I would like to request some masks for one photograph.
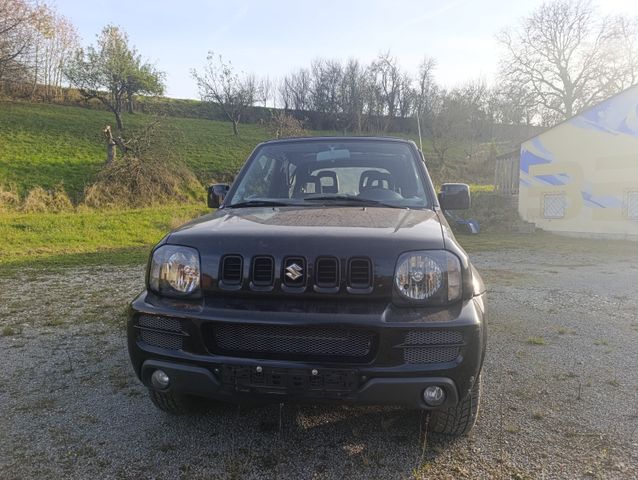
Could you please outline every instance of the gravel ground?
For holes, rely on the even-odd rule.
[[[258,408],[223,407],[186,417],[173,418],[155,410],[129,367],[123,327],[125,306],[142,285],[143,267],[74,269],[62,273],[29,271],[15,278],[0,278],[0,478],[457,478],[638,478],[638,261],[606,256],[505,251],[475,253],[474,262],[483,273],[490,289],[490,343],[485,368],[485,394],[478,423],[471,435],[452,443],[439,443],[421,434],[427,419],[419,413],[387,408],[354,408],[283,405]]]

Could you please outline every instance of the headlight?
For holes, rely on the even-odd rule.
[[[447,251],[438,251],[425,251],[409,252],[401,255],[397,263],[394,280],[396,289],[402,298],[418,302],[432,304],[444,304],[453,302],[460,299],[462,294],[461,267],[458,257]]]
[[[151,262],[148,281],[149,289],[159,294],[178,297],[195,296],[200,293],[200,264],[198,251],[194,248],[171,245],[164,245],[154,251]]]

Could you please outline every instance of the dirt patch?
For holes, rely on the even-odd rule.
[[[519,285],[530,280],[531,275],[528,273],[514,271],[501,268],[483,268],[480,272],[483,279],[489,284],[508,285]]]

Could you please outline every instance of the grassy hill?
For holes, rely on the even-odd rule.
[[[0,248],[0,271],[27,265],[63,265],[124,262],[143,263],[150,246],[160,239],[168,230],[207,210],[201,202],[193,205],[169,205],[162,207],[105,211],[81,208],[74,212],[56,213],[25,213],[19,210],[0,212],[0,236],[5,239]],[[13,102],[0,102],[0,188],[16,186],[22,196],[38,185],[50,190],[61,183],[74,202],[82,200],[85,186],[92,182],[104,163],[106,152],[102,131],[105,124],[113,125],[113,115],[104,111],[79,107]],[[256,144],[270,137],[264,126],[253,124],[240,125],[240,137],[234,137],[230,123],[210,120],[169,116],[161,119],[164,138],[180,152],[181,158],[204,183],[222,174],[234,173],[243,163]],[[469,180],[476,183],[478,177],[463,164],[456,165],[457,175],[438,176],[434,171],[434,180]],[[124,115],[125,126],[129,129],[139,128],[156,118],[146,114]],[[426,158],[431,154],[428,143],[424,143]],[[314,131],[309,134],[327,135],[336,133]]]
[[[73,200],[78,200],[84,188],[99,170],[105,159],[105,146],[101,132],[104,125],[114,123],[113,115],[107,112],[82,108],[52,105],[2,102],[0,106],[0,185],[16,185],[22,194],[37,185],[50,189],[62,182]],[[234,137],[230,123],[200,119],[167,117],[161,119],[163,132],[181,153],[183,159],[201,180],[213,178],[216,174],[236,171],[257,143],[268,138],[269,134],[262,125],[240,125],[240,137]],[[124,115],[125,127],[134,129],[152,121],[153,117],[142,114]]]
[[[105,125],[114,123],[113,115],[106,111],[70,106],[16,102],[0,102],[0,187],[15,185],[22,196],[36,185],[50,190],[61,183],[74,202],[81,200],[84,187],[90,183],[105,161],[105,144],[101,132]],[[262,124],[241,124],[239,137],[234,136],[230,123],[212,120],[169,116],[160,118],[164,140],[173,145],[180,154],[182,159],[203,182],[208,181],[222,174],[235,173],[243,163],[256,144],[270,138],[270,134]],[[125,127],[131,130],[138,129],[157,118],[150,115],[137,113],[133,115],[124,114]],[[311,135],[338,135],[338,132],[310,131]],[[429,144],[424,141],[425,156],[432,155]],[[464,178],[445,178],[449,181],[460,180]],[[459,171],[464,171],[459,164]]]

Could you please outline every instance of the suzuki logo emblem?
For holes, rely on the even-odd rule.
[[[301,277],[303,273],[303,268],[297,264],[293,263],[287,267],[286,268],[286,276],[292,280],[295,281]]]

